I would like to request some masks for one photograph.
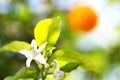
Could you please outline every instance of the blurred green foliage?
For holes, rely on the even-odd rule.
[[[62,20],[62,25],[60,39],[59,39],[57,44],[55,45],[59,48],[77,51],[88,56],[88,58],[92,60],[93,62],[94,63],[100,67],[102,71],[102,74],[95,74],[90,72],[86,72],[85,76],[87,77],[85,80],[88,78],[90,79],[88,80],[95,80],[93,79],[101,80],[108,74],[110,73],[113,68],[120,65],[120,40],[114,45],[112,45],[110,49],[106,51],[105,49],[101,48],[96,49],[91,51],[83,51],[79,49],[75,46],[75,42],[78,36],[78,34],[77,33],[73,33],[68,27],[67,22],[67,18],[66,20],[67,14],[66,16],[67,11],[61,10],[57,8],[56,8],[55,4],[53,4],[52,0],[46,0],[42,2],[50,6],[50,12],[44,13],[36,13],[31,10],[29,4],[28,0],[11,0],[11,2],[7,5],[5,6],[10,6],[7,8],[9,8],[7,12],[3,13],[0,13],[0,47],[5,44],[14,40],[18,40],[25,41],[30,43],[33,38],[33,30],[36,23],[41,19],[48,17],[53,17],[60,16]],[[3,80],[3,78],[9,75],[12,75],[18,71],[21,67],[26,66],[24,65],[25,61],[25,57],[24,57],[20,55],[8,52],[4,52],[0,53],[0,80]],[[116,1],[120,2],[118,1],[120,0],[108,0],[113,3]]]

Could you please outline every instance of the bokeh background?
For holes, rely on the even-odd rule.
[[[33,38],[34,38],[33,31],[34,28],[37,22],[42,19],[55,17],[60,16],[62,21],[61,32],[61,34],[57,44],[56,45],[57,48],[67,49],[69,50],[73,50],[85,55],[95,64],[100,68],[102,72],[99,74],[94,73],[89,71],[81,70],[78,71],[79,77],[80,75],[80,80],[120,80],[120,0],[0,0],[0,47],[12,41],[17,40],[25,41],[30,43]],[[25,60],[26,60],[24,56],[20,54],[16,54],[11,52],[1,52],[0,55],[0,80],[3,80],[6,76],[11,75],[12,75],[18,71],[21,67],[25,66]],[[87,5],[88,9],[86,10],[80,10],[84,13],[80,13],[79,7],[86,7]],[[91,12],[90,20],[87,20],[90,18],[85,18],[85,16],[89,15]],[[92,17],[94,17],[93,22],[95,23],[91,24],[90,25]],[[86,11],[90,9],[93,11],[95,15],[93,15],[91,11]],[[83,22],[79,25],[80,21],[84,21]],[[78,11],[73,9],[78,8]],[[84,25],[84,28],[80,28],[83,27]]]

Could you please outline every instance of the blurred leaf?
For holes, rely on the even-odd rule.
[[[108,66],[109,63],[108,58],[108,54],[105,54],[107,53],[103,50],[101,49],[97,49],[89,52],[87,52],[87,56],[89,56],[90,60],[100,68],[103,70],[106,66]]]
[[[30,49],[31,48],[30,44],[27,43],[22,41],[14,41],[10,43],[5,45],[4,46],[0,48],[0,52],[3,51],[8,51],[17,52],[23,49]]]
[[[69,73],[69,75],[63,80],[82,80],[81,77],[81,75],[79,71],[77,70],[73,70],[73,71]]]
[[[5,80],[14,80],[13,77],[14,76],[9,76],[4,79]]]
[[[35,68],[31,67],[25,67],[23,68],[16,73],[15,76],[9,76],[4,79],[5,80],[38,80],[38,74]]]
[[[100,71],[87,57],[79,53],[71,51],[65,50],[57,50],[51,57],[49,61],[50,63],[53,59],[57,59],[58,60],[60,64],[61,70],[68,72],[76,68],[81,68],[87,70],[96,71],[94,72],[100,73]]]
[[[44,80],[54,80],[54,78],[47,78]]]
[[[38,45],[39,46],[46,42],[48,42],[47,48],[49,48],[49,49],[54,46],[56,42],[58,39],[60,32],[60,19],[58,16],[57,18],[49,19],[47,19],[39,21],[34,30],[34,36]]]
[[[120,25],[117,26],[117,31],[120,32]]]
[[[19,4],[13,5],[15,6],[14,9],[15,11],[14,12],[16,15],[16,17],[24,21],[28,21],[31,17],[31,13],[29,9],[28,5],[21,3],[17,3]]]
[[[115,43],[117,44],[111,46],[109,53],[109,59],[112,64],[120,64],[120,42]]]
[[[117,3],[120,2],[120,0],[109,0],[109,3],[113,4],[117,2]]]

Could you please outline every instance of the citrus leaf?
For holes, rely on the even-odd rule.
[[[47,48],[49,48],[49,49],[55,45],[57,40],[58,40],[58,39],[60,32],[60,19],[58,16],[57,18],[49,19],[42,20],[38,22],[38,23],[35,27],[34,32],[34,36],[36,40],[38,46],[42,45],[43,43],[48,42]]]
[[[79,53],[71,51],[65,50],[57,50],[51,57],[49,61],[50,63],[53,59],[57,59],[59,61],[61,69],[62,70],[66,72],[68,72],[72,70],[77,68],[82,69],[93,71],[99,73],[100,73],[100,69],[94,64],[85,56]]]
[[[38,80],[38,73],[35,68],[31,67],[25,67],[21,69],[14,75],[16,76],[10,76],[9,78],[9,76],[4,79],[5,80]]]
[[[17,52],[23,49],[30,49],[31,48],[30,44],[27,43],[22,41],[14,41],[12,42],[7,44],[0,48],[0,53],[2,51],[6,51]]]

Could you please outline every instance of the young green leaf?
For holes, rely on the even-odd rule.
[[[10,43],[5,45],[4,46],[0,48],[0,53],[2,51],[6,51],[17,52],[23,49],[30,49],[31,48],[30,44],[27,43],[23,41],[14,41]]]
[[[47,49],[49,49],[55,45],[57,40],[58,40],[58,39],[60,32],[60,19],[58,16],[57,18],[49,19],[42,20],[38,22],[38,23],[35,27],[34,32],[34,36],[38,45],[39,46],[46,42],[48,42]]]
[[[16,73],[15,76],[6,77],[4,80],[38,80],[38,73],[35,68],[31,67],[25,67],[23,68]]]
[[[57,59],[58,60],[60,64],[61,70],[68,72],[76,68],[81,68],[87,70],[89,70],[94,71],[98,73],[101,71],[97,68],[99,67],[97,67],[85,56],[79,53],[71,51],[65,50],[57,50],[51,57],[49,61],[50,63],[53,59]]]

